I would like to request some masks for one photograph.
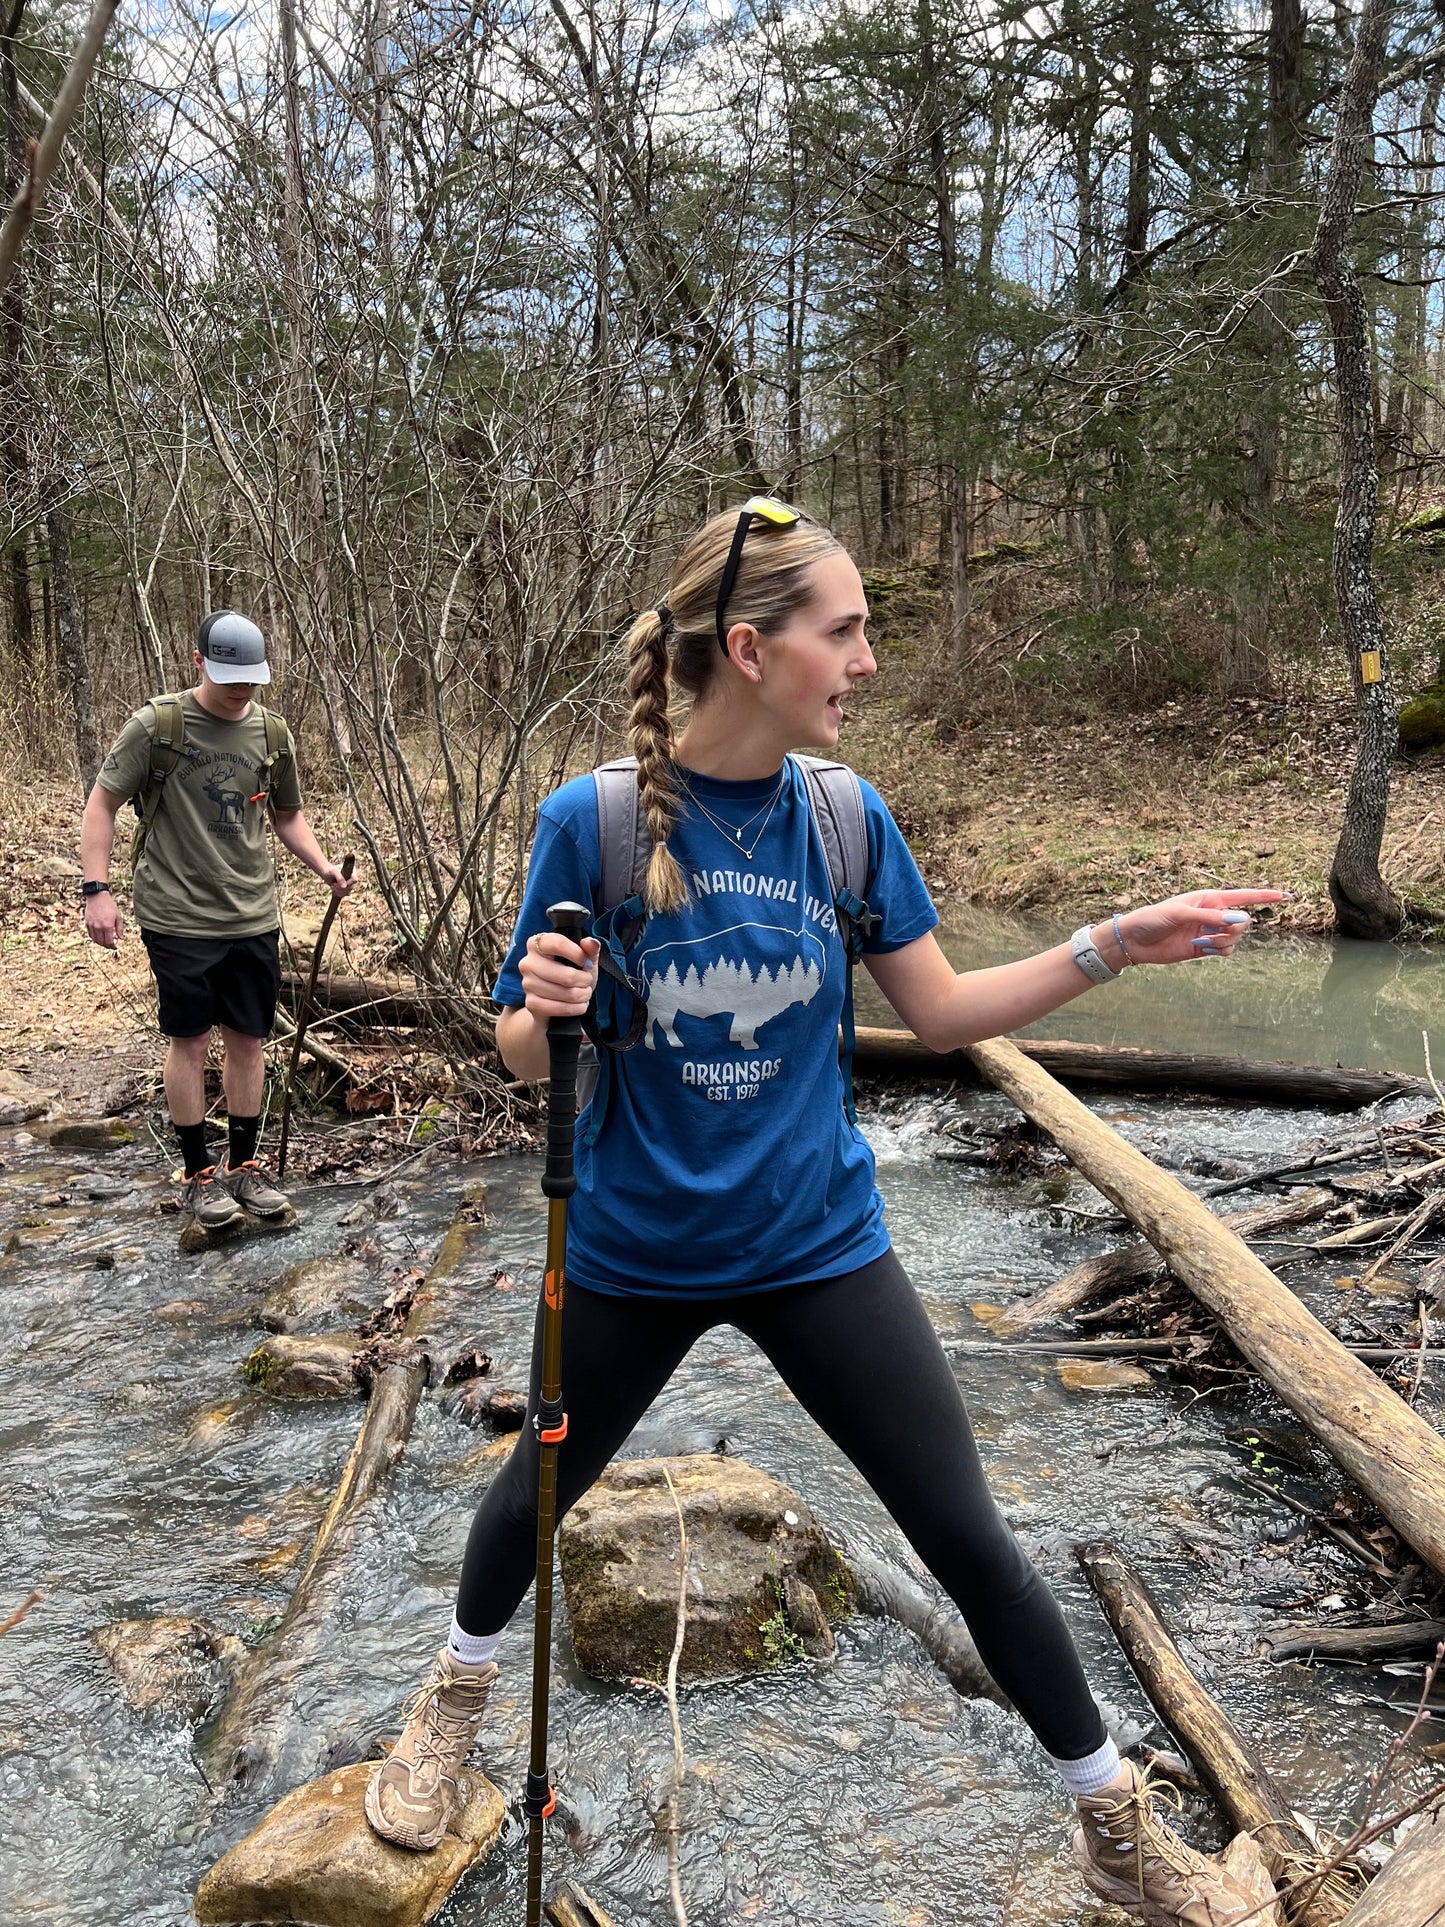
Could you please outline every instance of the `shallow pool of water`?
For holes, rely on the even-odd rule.
[[[46,1596],[0,1646],[0,1801],[14,1820],[0,1873],[2,1921],[180,1927],[200,1874],[270,1803],[253,1797],[205,1827],[193,1733],[180,1719],[133,1715],[87,1634],[117,1617],[186,1612],[253,1639],[282,1608],[359,1421],[358,1405],[278,1402],[241,1379],[263,1281],[300,1258],[350,1245],[371,1268],[378,1302],[394,1269],[425,1263],[468,1184],[485,1177],[492,1221],[444,1311],[448,1329],[482,1342],[502,1383],[523,1381],[544,1225],[536,1159],[445,1160],[398,1180],[396,1215],[342,1225],[366,1193],[318,1188],[296,1233],[189,1260],[178,1255],[160,1165],[128,1150],[105,1161],[132,1189],[104,1205],[63,1205],[85,1167],[9,1133],[0,1138],[0,1293],[7,1333],[0,1368],[0,1617],[34,1584]],[[683,1694],[689,1766],[681,1876],[693,1927],[738,1923],[1082,1927],[1094,1911],[1069,1868],[1067,1813],[1049,1768],[1020,1722],[993,1705],[958,1698],[908,1633],[863,1619],[842,1629],[837,1660]],[[965,1355],[957,1368],[1001,1503],[1060,1595],[1101,1697],[1123,1735],[1162,1734],[1072,1560],[1076,1540],[1113,1537],[1144,1570],[1198,1672],[1255,1741],[1295,1801],[1324,1821],[1344,1815],[1405,1719],[1385,1702],[1405,1697],[1383,1673],[1273,1668],[1253,1657],[1257,1632],[1321,1586],[1353,1594],[1354,1570],[1334,1546],[1294,1540],[1296,1520],[1234,1483],[1243,1460],[1224,1434],[1243,1420],[1294,1423],[1259,1387],[1198,1398],[1164,1380],[1135,1393],[1070,1395],[1050,1359]],[[425,1398],[406,1455],[362,1530],[324,1646],[292,1720],[281,1780],[294,1785],[389,1726],[445,1631],[471,1507],[490,1469],[473,1459],[485,1439]],[[946,1339],[987,1337],[969,1306],[1007,1301],[1112,1241],[1060,1207],[1099,1210],[1097,1194],[1067,1176],[1011,1181],[935,1157],[939,1126],[1003,1114],[1001,1099],[976,1093],[888,1105],[869,1118],[895,1241]],[[671,1921],[662,1837],[653,1821],[671,1778],[670,1734],[659,1698],[585,1679],[571,1662],[563,1619],[555,1669],[553,1761],[571,1821],[550,1835],[548,1879],[575,1876],[627,1927]],[[698,1345],[631,1445],[637,1451],[691,1450],[713,1438],[782,1478],[856,1544],[909,1557],[879,1505],[737,1332],[721,1328]],[[1132,1138],[1174,1162],[1216,1158],[1259,1169],[1337,1127],[1325,1116],[1107,1098],[1097,1107]],[[512,1797],[524,1778],[532,1616],[526,1607],[504,1637],[502,1688],[481,1749],[487,1768]],[[517,1827],[443,1915],[455,1927],[521,1920],[525,1857]],[[1341,1481],[1297,1479],[1293,1489],[1325,1506]]]
[[[1445,954],[1439,948],[1278,936],[1263,928],[1247,940],[1232,959],[1205,959],[1182,967],[1128,971],[1118,983],[1094,989],[1027,1029],[1026,1035],[1102,1044],[1131,1045],[1423,1074],[1422,1031],[1433,1026],[1436,1071],[1445,1066]],[[945,905],[938,938],[958,968],[982,968],[1045,949],[1068,938],[1071,928],[969,905]],[[898,1021],[864,972],[859,972],[859,1017],[862,1022],[888,1024]]]

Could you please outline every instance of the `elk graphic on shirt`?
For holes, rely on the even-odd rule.
[[[240,823],[243,819],[246,800],[245,792],[240,789],[224,789],[211,779],[204,784],[204,792],[220,809],[219,821],[223,824]]]
[[[645,1040],[648,1049],[656,1048],[656,1026],[672,1048],[684,1047],[675,1025],[679,1014],[703,1019],[725,1014],[731,1018],[729,1041],[748,1051],[757,1050],[757,1029],[793,1005],[810,1004],[822,983],[820,965],[797,954],[790,964],[780,963],[774,972],[761,964],[755,975],[746,961],[718,960],[700,970],[692,963],[681,975],[674,960],[659,973],[646,973],[648,1022]]]

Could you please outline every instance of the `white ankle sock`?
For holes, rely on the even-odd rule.
[[[1080,1759],[1067,1760],[1048,1755],[1067,1791],[1076,1799],[1100,1791],[1120,1774],[1122,1763],[1117,1747],[1112,1738],[1106,1738],[1105,1742],[1091,1754]]]
[[[501,1632],[483,1636],[474,1636],[467,1633],[461,1628],[454,1614],[447,1642],[447,1648],[452,1657],[465,1664],[478,1665],[493,1661],[503,1636]]]

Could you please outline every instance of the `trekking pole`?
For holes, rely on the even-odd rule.
[[[561,1355],[568,1199],[575,1190],[574,1149],[577,1068],[582,1032],[581,1017],[560,1017],[548,1021],[549,1077],[546,1160],[541,1188],[549,1203],[543,1301],[540,1403],[533,1421],[539,1436],[538,1510],[531,1740],[525,1804],[529,1823],[526,1927],[541,1927],[543,1823],[556,1806],[547,1771],[549,1697],[557,1467],[557,1448],[567,1434],[567,1420],[561,1400]],[[585,935],[591,912],[575,902],[560,902],[547,909],[552,928],[577,943]]]
[[[341,898],[334,893],[324,915],[313,953],[312,964],[305,998],[298,1009],[284,1096],[276,1164],[278,1183],[284,1176],[293,1094],[304,1037],[312,1011],[321,962]],[[340,867],[343,878],[349,882],[353,874],[356,860],[354,853],[346,853]]]

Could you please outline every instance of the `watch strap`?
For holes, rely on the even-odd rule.
[[[1084,925],[1074,932],[1070,940],[1071,958],[1093,984],[1100,985],[1115,981],[1122,973],[1111,968],[1105,961],[1094,943],[1090,925]]]

